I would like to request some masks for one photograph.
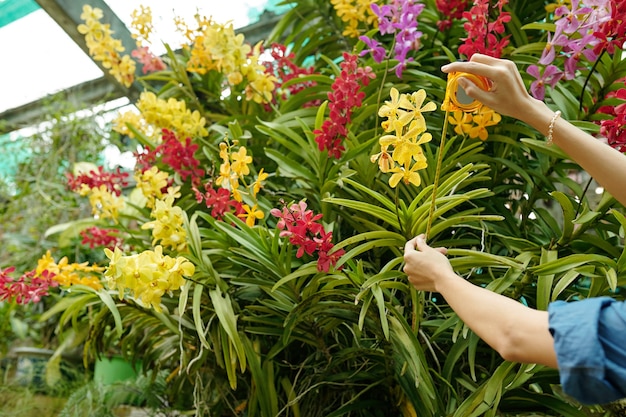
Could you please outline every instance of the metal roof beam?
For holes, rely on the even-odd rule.
[[[83,2],[77,2],[74,0],[35,0],[39,5],[68,35],[83,51],[86,55],[92,57],[89,53],[89,49],[86,44],[84,35],[78,31],[77,27],[85,22],[80,17],[83,11]],[[136,43],[126,25],[111,9],[104,0],[90,0],[89,5],[93,8],[101,9],[103,13],[103,23],[109,24],[115,38],[120,40],[123,46],[128,53],[136,48]],[[107,78],[124,94],[130,96],[137,96],[141,89],[140,84],[135,84],[129,89],[118,82],[113,76],[109,75],[109,69],[103,67],[101,62],[93,60],[104,73]],[[141,70],[138,65],[137,71]]]
[[[126,96],[131,102],[136,100],[136,96],[109,76],[105,76],[101,78],[85,82],[67,89],[60,93],[54,94],[21,106],[0,113],[0,135],[34,125],[44,120],[46,115],[50,110],[50,97],[61,94],[69,98],[76,103],[81,103],[86,108],[91,105],[98,104]],[[81,23],[80,16],[82,9],[69,11],[63,8],[61,3],[71,4],[71,0],[37,0],[48,12],[52,11],[57,17],[52,16],[57,22],[64,21],[61,25],[81,48],[86,49],[83,35],[78,32],[76,28]],[[282,16],[267,12],[261,15],[261,19],[257,22],[236,30],[237,33],[242,33],[245,37],[246,42],[253,44],[268,37]],[[115,37],[120,32],[125,32],[130,37],[128,30],[124,25],[123,29],[115,29]],[[78,19],[76,23],[69,17],[71,14]],[[91,1],[93,5],[104,3],[101,1]],[[133,49],[135,45],[129,47],[125,42],[124,47]],[[104,73],[108,75],[108,70],[103,69]],[[114,15],[111,11],[109,16]]]
[[[87,108],[91,105],[99,104],[127,96],[118,89],[105,76],[98,79],[91,80],[64,90],[55,94],[50,95],[41,99],[6,111],[0,114],[0,135],[35,125],[46,120],[47,115],[56,111],[54,97],[63,97],[80,107]]]

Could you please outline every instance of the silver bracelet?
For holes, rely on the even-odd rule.
[[[553,136],[554,126],[556,121],[561,115],[561,111],[557,110],[554,114],[550,122],[548,130],[547,141],[547,145],[552,145],[553,140]]]

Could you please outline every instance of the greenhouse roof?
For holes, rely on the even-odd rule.
[[[279,13],[278,0],[230,0],[229,7],[220,7],[220,2],[210,1],[197,2],[184,0],[173,3],[135,0],[92,0],[81,2],[70,0],[0,0],[0,39],[4,64],[1,71],[0,84],[0,134],[29,124],[37,120],[41,106],[39,101],[50,95],[63,91],[71,91],[89,101],[95,102],[105,96],[114,96],[112,90],[118,90],[118,97],[124,95],[115,84],[87,54],[82,37],[76,29],[84,3],[103,9],[105,18],[111,25],[115,37],[120,37],[126,46],[132,41],[128,27],[133,11],[143,5],[149,6],[152,12],[155,31],[153,39],[175,46],[180,36],[174,29],[173,17],[180,17],[190,23],[196,11],[221,23],[231,22],[235,28],[245,33],[247,29],[252,33],[245,38],[250,41],[258,41],[273,28],[273,17]],[[165,49],[162,43],[152,45],[153,53],[163,54]]]

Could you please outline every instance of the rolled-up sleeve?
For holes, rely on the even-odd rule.
[[[555,348],[560,375],[560,381],[564,392],[585,404],[602,404],[626,397],[626,304],[607,297],[600,297],[571,302],[555,301],[548,306],[550,331],[554,338]]]

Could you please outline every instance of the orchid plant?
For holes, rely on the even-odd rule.
[[[133,13],[137,50],[125,56],[98,9],[84,5],[82,32],[95,60],[103,60],[123,86],[139,81],[144,88],[133,108],[119,113],[111,128],[130,143],[136,163],[129,171],[80,164],[67,178],[67,186],[90,203],[90,223],[64,231],[73,234],[72,244],[103,253],[101,263],[81,264],[46,253],[33,271],[22,274],[10,267],[0,270],[0,298],[21,303],[35,302],[57,291],[63,292],[45,318],[58,317],[59,333],[80,323],[88,326],[85,355],[92,358],[114,344],[129,356],[141,357],[146,370],[166,373],[170,405],[202,415],[319,416],[413,416],[524,415],[527,411],[577,416],[605,409],[584,407],[560,393],[557,374],[548,368],[505,362],[473,334],[439,296],[411,289],[402,271],[402,248],[408,239],[425,232],[431,243],[447,247],[454,268],[473,282],[541,310],[552,300],[606,295],[623,298],[624,274],[623,209],[610,195],[588,192],[581,169],[530,128],[479,104],[470,108],[454,105],[456,73],[447,78],[438,70],[442,64],[480,53],[514,60],[523,70],[526,87],[575,123],[621,150],[624,124],[626,61],[621,59],[626,27],[623,1],[519,2],[477,0],[422,2],[415,0],[294,0],[269,39],[251,46],[231,25],[198,15],[191,25],[176,18],[182,38],[180,49],[168,45],[165,57],[150,54],[152,21],[149,6]]]

